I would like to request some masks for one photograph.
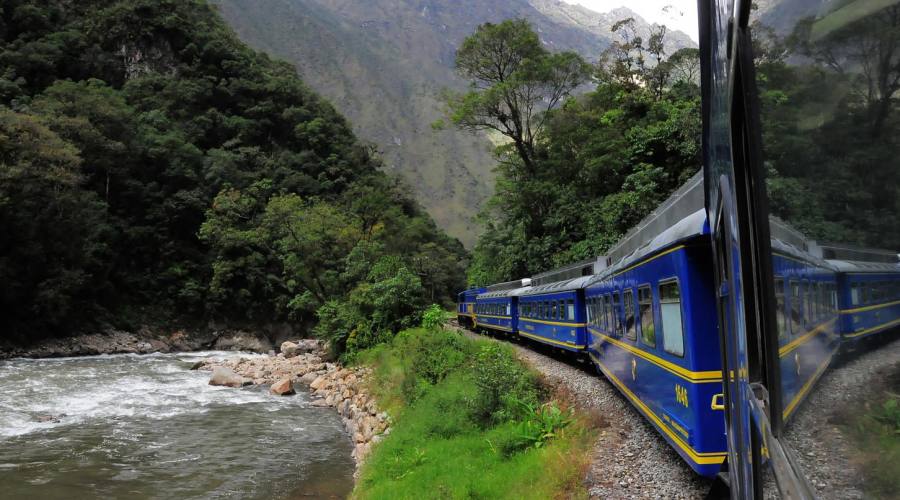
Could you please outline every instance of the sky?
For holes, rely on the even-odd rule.
[[[578,4],[597,12],[604,13],[618,7],[625,6],[638,14],[650,23],[664,24],[670,28],[681,31],[691,37],[694,41],[698,41],[697,0],[634,0],[627,2],[620,0],[563,0],[571,4]]]

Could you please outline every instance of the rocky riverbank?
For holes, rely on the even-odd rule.
[[[276,355],[201,362],[194,368],[213,372],[210,383],[238,387],[245,385],[270,385],[270,391],[275,394],[292,395],[296,388],[308,387],[314,397],[313,405],[333,407],[337,410],[355,446],[352,455],[357,465],[357,470],[371,450],[372,446],[390,433],[390,417],[384,412],[379,411],[376,400],[367,393],[367,384],[372,370],[364,367],[347,368],[327,361],[328,355],[322,344],[315,340],[302,340],[297,342],[286,342],[281,345],[281,352]]]
[[[69,357],[108,354],[140,354],[182,352],[205,350],[226,350],[265,353],[275,350],[273,344],[265,334],[239,330],[195,330],[155,331],[148,328],[144,328],[134,332],[129,332],[109,329],[99,333],[82,334],[69,337],[50,339],[27,346],[17,346],[0,344],[0,359],[20,357],[33,358]]]

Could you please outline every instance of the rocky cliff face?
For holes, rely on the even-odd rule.
[[[382,153],[388,169],[399,173],[439,225],[471,247],[479,231],[473,218],[493,190],[491,145],[487,138],[452,130],[433,130],[431,124],[442,116],[439,95],[442,88],[461,88],[466,84],[453,73],[454,50],[479,24],[513,18],[529,18],[547,46],[556,50],[574,50],[593,60],[611,43],[610,25],[621,18],[635,17],[641,30],[649,30],[647,23],[625,8],[604,15],[553,0],[266,0],[214,0],[221,12],[242,39],[255,47],[295,64],[306,83],[331,100],[354,125],[359,136],[375,144]],[[672,50],[691,43],[685,35],[672,37]]]

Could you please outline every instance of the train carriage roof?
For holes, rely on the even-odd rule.
[[[838,272],[845,273],[900,273],[900,263],[871,262],[836,260],[827,260],[828,264],[835,268]]]
[[[575,278],[529,287],[519,295],[528,296],[540,295],[577,290],[583,288],[594,276],[581,276]]]
[[[507,298],[521,295],[532,287],[526,286],[517,288],[504,290],[490,291],[480,294],[476,298],[476,300],[490,299],[495,298]]]
[[[593,277],[585,286],[590,286],[620,272],[635,263],[659,251],[672,246],[680,242],[708,233],[708,227],[706,223],[706,212],[704,208],[700,208],[686,217],[678,221],[651,239],[644,245],[635,249],[632,253],[624,257]]]

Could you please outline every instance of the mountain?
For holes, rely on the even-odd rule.
[[[383,156],[387,169],[398,173],[440,226],[471,247],[480,231],[474,217],[492,192],[494,180],[490,141],[486,138],[450,129],[434,130],[431,125],[443,115],[439,94],[443,88],[462,89],[465,84],[453,71],[455,49],[479,24],[513,18],[530,19],[546,45],[555,50],[574,50],[594,60],[614,39],[609,27],[620,18],[635,17],[639,32],[647,33],[650,25],[625,7],[604,15],[554,0],[272,0],[214,0],[224,18],[247,44],[293,63],[306,83],[329,99],[353,124],[358,135],[377,146]],[[687,36],[677,31],[670,38],[670,51],[693,44]]]

